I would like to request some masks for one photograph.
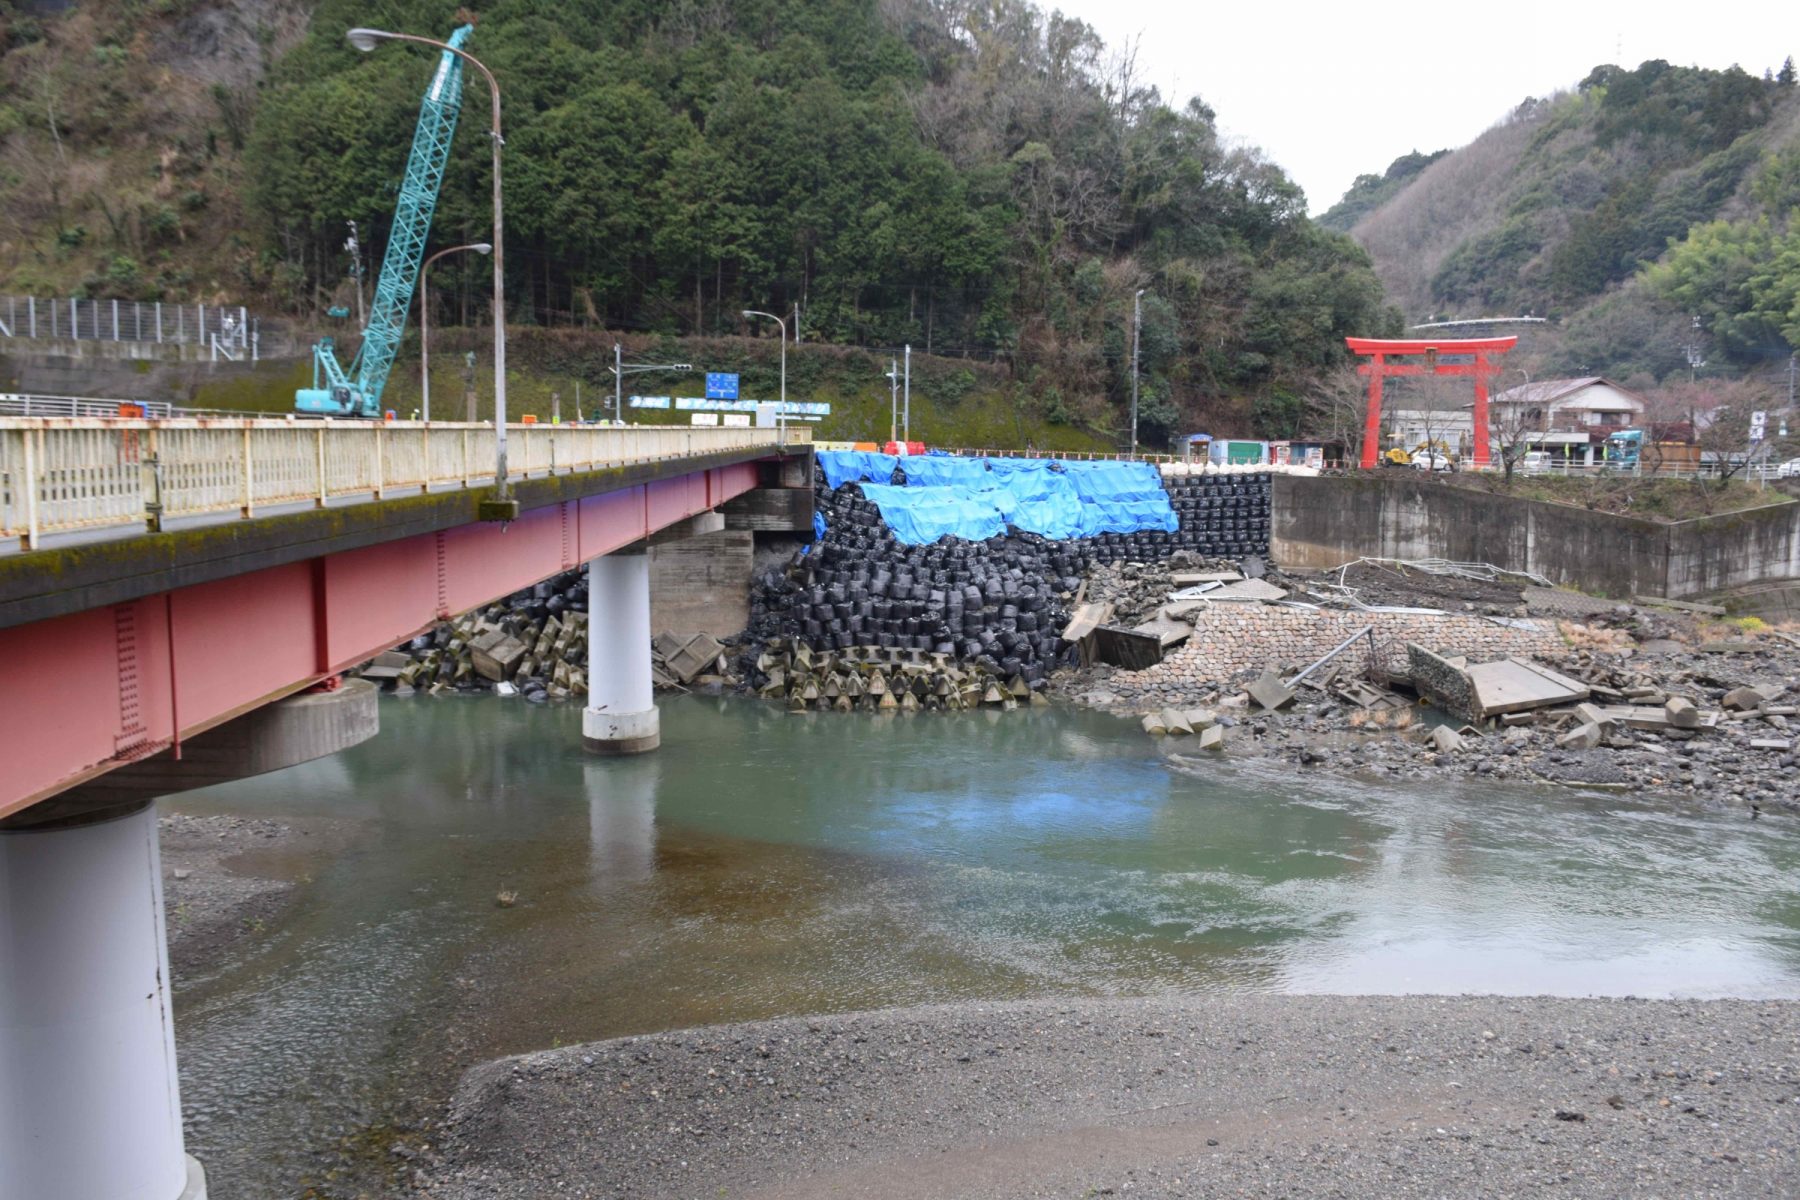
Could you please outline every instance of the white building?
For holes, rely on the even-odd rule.
[[[1539,381],[1515,387],[1490,398],[1490,419],[1500,431],[1539,430],[1551,433],[1591,433],[1603,438],[1613,432],[1642,425],[1647,403],[1633,392],[1600,376]]]

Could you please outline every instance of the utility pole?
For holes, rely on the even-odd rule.
[[[366,331],[367,325],[363,286],[364,275],[361,249],[356,222],[352,220],[347,222],[350,232],[344,246],[352,260],[352,272],[356,287],[358,323]]]
[[[898,359],[891,359],[890,371],[886,374],[890,381],[890,442],[898,440],[899,385],[900,381],[900,373]]]
[[[794,304],[794,324],[793,337],[794,343],[797,347],[801,340],[800,322],[801,316],[800,303],[796,300]]]
[[[902,423],[902,441],[910,441],[910,343],[904,346],[905,367],[904,376],[904,399]]]
[[[614,420],[616,424],[622,422],[622,345],[616,342],[614,346],[615,360],[614,368],[615,380],[615,397]]]
[[[477,398],[474,381],[475,377],[476,355],[474,350],[466,351],[463,377],[466,413],[465,420],[471,424],[477,421]]]
[[[1132,353],[1132,384],[1130,418],[1130,457],[1135,461],[1138,451],[1139,362],[1139,354],[1141,323],[1141,299],[1145,290],[1141,288],[1134,293],[1134,307]]]

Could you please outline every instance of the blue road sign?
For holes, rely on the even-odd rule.
[[[734,373],[714,373],[710,372],[706,374],[705,391],[706,399],[736,400],[739,395],[739,376]]]

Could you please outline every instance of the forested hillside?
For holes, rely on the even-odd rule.
[[[1800,94],[1791,61],[1759,77],[1736,67],[1720,71],[1646,62],[1634,70],[1598,66],[1571,92],[1528,101],[1470,145],[1424,166],[1357,219],[1352,229],[1409,321],[1528,314],[1552,318],[1556,326],[1538,340],[1546,369],[1662,377],[1688,369],[1689,348],[1719,369],[1744,370],[1787,357],[1800,332],[1793,267],[1800,264],[1800,233],[1787,234],[1800,185]],[[1366,175],[1332,214],[1355,214],[1359,199],[1390,183]],[[1395,163],[1403,171],[1417,156]]]
[[[800,311],[804,339],[998,359],[1043,418],[1116,430],[1129,389],[1132,297],[1143,294],[1143,427],[1152,439],[1190,420],[1246,432],[1256,405],[1282,405],[1342,360],[1341,336],[1396,328],[1365,254],[1346,237],[1308,220],[1299,188],[1255,150],[1222,143],[1207,107],[1171,108],[1086,26],[1015,0],[500,0],[481,9],[469,48],[499,76],[505,97],[508,272],[514,321],[703,336],[748,332],[739,310]],[[228,297],[309,316],[347,296],[346,222],[354,219],[378,263],[430,56],[398,44],[360,55],[342,36],[359,23],[445,37],[461,18],[450,0],[323,0],[300,13],[275,0],[113,2],[28,18],[13,0],[0,0],[0,204],[7,208],[0,286],[165,299]],[[470,88],[433,236],[436,245],[488,236],[487,98]],[[440,266],[448,321],[482,320],[481,267]]]

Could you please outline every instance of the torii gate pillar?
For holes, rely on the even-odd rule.
[[[1346,344],[1353,354],[1371,359],[1358,369],[1370,379],[1360,466],[1372,470],[1378,463],[1380,435],[1380,411],[1384,378],[1430,374],[1441,376],[1473,376],[1474,384],[1472,465],[1479,470],[1491,465],[1488,380],[1499,369],[1491,359],[1516,347],[1516,335],[1497,338],[1432,341],[1423,340],[1346,338]],[[1422,354],[1424,364],[1392,362],[1388,359]],[[1471,361],[1447,363],[1439,361],[1440,355],[1471,356]]]

